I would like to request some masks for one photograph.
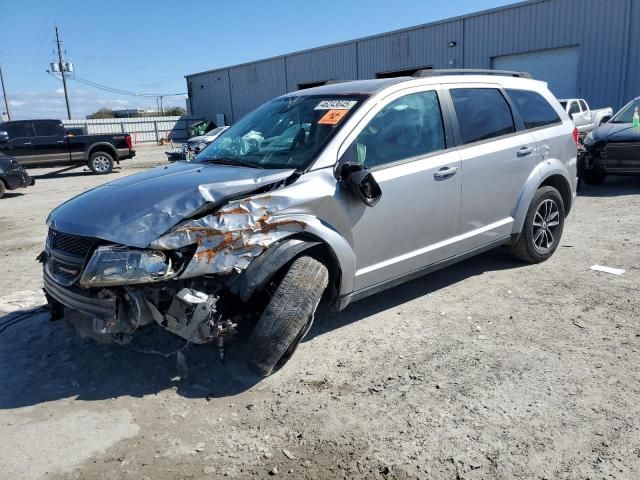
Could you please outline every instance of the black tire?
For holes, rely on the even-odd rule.
[[[600,169],[585,169],[582,174],[582,179],[586,185],[601,185],[605,180],[607,175],[604,170]]]
[[[102,151],[92,153],[88,161],[88,166],[93,173],[98,174],[108,174],[113,171],[114,161],[112,155],[106,152]]]
[[[544,186],[537,190],[533,198],[526,216],[523,229],[518,239],[511,249],[512,255],[519,260],[530,263],[540,263],[545,261],[553,255],[560,242],[563,230],[565,218],[565,210],[563,200],[558,190],[550,186]],[[550,211],[548,215],[544,215],[546,211]],[[549,241],[550,237],[553,241]]]
[[[0,180],[0,199],[3,197],[6,192],[6,187],[4,183],[4,181]]]
[[[249,367],[266,377],[284,365],[294,353],[301,340],[308,331],[313,320],[313,316],[328,282],[328,270],[323,264],[309,256],[302,256],[293,261],[279,284],[250,336],[248,343]]]

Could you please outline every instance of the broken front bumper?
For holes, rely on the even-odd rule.
[[[84,293],[64,287],[55,282],[45,266],[43,277],[45,291],[55,300],[66,307],[92,317],[95,317],[107,320],[112,319],[115,321],[117,313],[116,297],[110,296],[101,299]]]

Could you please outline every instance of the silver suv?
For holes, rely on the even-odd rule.
[[[104,340],[127,341],[137,328],[153,322],[194,344],[213,343],[223,352],[230,337],[245,331],[249,364],[266,376],[286,362],[310,327],[321,297],[340,310],[351,302],[500,245],[509,245],[517,259],[536,264],[549,258],[559,245],[565,219],[575,199],[577,136],[574,126],[545,84],[514,72],[428,71],[413,77],[336,83],[284,95],[261,106],[224,132],[191,162],[181,162],[122,178],[80,195],[56,208],[48,217],[49,233],[43,254],[44,284],[54,317],[63,317],[83,334]]]

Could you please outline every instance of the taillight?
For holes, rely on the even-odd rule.
[[[572,135],[574,140],[577,146],[578,144],[579,146],[579,130],[576,128],[574,128]]]
[[[130,134],[125,134],[125,141],[128,149],[132,149],[133,148],[131,136]],[[576,131],[577,133],[577,130]]]

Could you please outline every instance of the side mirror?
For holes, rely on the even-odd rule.
[[[367,206],[372,207],[378,203],[382,195],[381,189],[370,171],[355,163],[351,162],[345,162],[340,164],[339,171],[339,179],[350,191],[353,194]]]
[[[579,115],[579,113],[573,113],[575,114],[571,114],[571,117],[574,122],[576,119]]]
[[[4,143],[9,141],[9,136],[7,132],[5,131],[0,131],[0,143]]]
[[[605,116],[601,119],[600,124],[601,125],[605,123],[609,122],[609,120],[613,117],[606,115],[608,116]]]

